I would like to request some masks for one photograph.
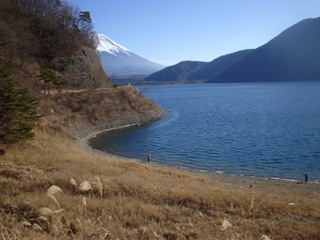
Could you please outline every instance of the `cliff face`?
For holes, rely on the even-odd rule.
[[[92,88],[111,87],[112,83],[107,76],[102,67],[100,59],[98,53],[93,48],[84,47],[78,51],[71,57],[70,62],[67,67],[63,77],[67,87],[76,88]]]
[[[59,66],[63,66],[61,70],[57,70],[58,75],[60,76],[59,81],[63,84],[59,86],[51,86],[50,90],[61,89],[83,89],[106,88],[112,87],[112,83],[104,71],[101,64],[100,58],[96,50],[88,47],[83,47],[69,57],[61,58],[55,58],[52,62],[53,69],[59,69]],[[41,62],[41,59],[31,59],[23,62],[19,68],[15,67],[11,67],[13,73],[20,86],[28,89],[36,95],[45,89],[40,77],[41,69],[47,69]]]

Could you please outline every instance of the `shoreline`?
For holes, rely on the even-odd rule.
[[[107,156],[111,156],[124,159],[124,157],[119,156],[106,152],[101,151],[93,148],[90,146],[88,141],[92,138],[103,133],[112,131],[119,130],[132,127],[139,126],[153,122],[161,119],[165,117],[167,113],[163,108],[162,110],[161,108],[162,112],[159,116],[152,118],[152,117],[147,120],[148,121],[142,122],[132,123],[114,127],[104,129],[100,130],[96,130],[87,134],[84,136],[80,137],[79,147],[86,150],[86,151],[93,152]]]
[[[187,173],[193,175],[200,176],[204,176],[208,178],[210,182],[215,183],[219,183],[225,185],[240,187],[245,188],[277,190],[296,191],[320,192],[320,184],[317,182],[310,182],[306,183],[302,181],[297,180],[274,178],[266,178],[250,176],[245,176],[218,172],[204,171],[195,169],[178,167],[179,166],[169,166],[164,164],[158,163],[151,163],[150,165],[154,167],[169,170]],[[148,164],[147,162],[139,159],[129,158],[116,155],[106,152],[101,151],[93,148],[89,145],[89,140],[94,137],[100,134],[111,131],[118,130],[150,123],[151,121],[148,122],[129,124],[121,126],[100,130],[95,131],[81,138],[78,147],[88,152],[93,154],[97,154],[104,157],[112,157],[119,160],[131,161],[135,161],[141,164]],[[164,113],[158,120],[162,118],[167,114],[164,110]]]

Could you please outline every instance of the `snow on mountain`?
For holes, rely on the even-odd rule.
[[[99,43],[97,50],[100,52],[107,52],[113,55],[117,55],[119,53],[123,53],[128,55],[129,57],[130,55],[130,51],[124,47],[102,34],[97,34],[97,36]]]
[[[124,47],[102,34],[98,34],[97,38],[99,42],[97,49],[99,52],[101,58],[101,62],[104,69],[107,74],[112,77],[126,76],[139,75],[149,75],[160,70],[164,68],[164,66],[153,62],[146,59],[130,51]]]

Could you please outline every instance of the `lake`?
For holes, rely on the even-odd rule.
[[[268,178],[276,178],[292,180],[303,180],[306,171],[311,181],[319,181],[320,175],[320,82],[282,82],[280,83],[246,83],[171,85],[151,86],[144,86],[138,87],[144,94],[166,110],[167,115],[159,121],[144,125],[101,134],[90,140],[89,144],[94,148],[114,154],[126,157],[147,160],[147,155],[151,154],[151,162],[171,166],[211,172],[218,172],[239,175]]]

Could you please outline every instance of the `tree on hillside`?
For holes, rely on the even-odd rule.
[[[45,94],[49,95],[50,91],[50,89],[54,88],[58,88],[62,86],[63,84],[60,80],[61,76],[58,72],[52,69],[46,68],[42,68],[40,71],[40,75],[39,77],[42,82],[43,80],[43,85],[45,88]]]
[[[0,144],[7,144],[14,143],[32,138],[34,135],[33,128],[35,123],[39,118],[38,114],[37,109],[38,104],[35,98],[31,96],[29,92],[25,89],[18,88],[16,82],[12,78],[9,73],[5,68],[0,66]]]
[[[84,11],[80,11],[78,7],[69,5],[65,2],[60,0],[0,0],[0,64],[20,67],[27,61],[35,61],[39,62],[46,67],[63,70],[65,66],[60,60],[62,58],[68,58],[75,52],[84,46],[94,48],[96,47],[94,39],[95,35],[91,19],[90,12]]]

